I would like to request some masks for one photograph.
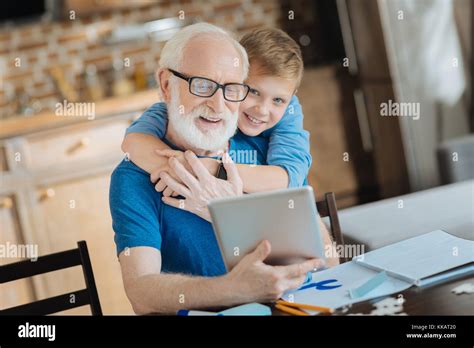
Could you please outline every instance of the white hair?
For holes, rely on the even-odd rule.
[[[168,69],[179,70],[183,60],[183,51],[189,41],[199,35],[208,34],[223,38],[229,41],[240,55],[240,60],[242,68],[244,81],[247,77],[249,68],[249,62],[247,53],[244,47],[228,32],[221,28],[211,24],[203,22],[199,22],[185,27],[178,32],[170,39],[166,43],[162,49],[159,62],[160,69]]]

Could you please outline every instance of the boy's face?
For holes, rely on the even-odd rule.
[[[247,98],[240,104],[238,126],[243,133],[249,136],[255,136],[277,124],[283,116],[296,88],[296,81],[263,74],[257,62],[250,65],[249,75],[246,82],[251,88]]]

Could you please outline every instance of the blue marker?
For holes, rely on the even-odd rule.
[[[183,310],[178,310],[177,315],[180,316],[218,316],[219,314],[215,312],[202,311],[194,310],[187,310],[181,309]]]

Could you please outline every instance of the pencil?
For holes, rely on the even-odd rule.
[[[297,308],[306,309],[323,312],[329,313],[333,313],[334,311],[333,309],[326,307],[310,305],[305,304],[295,303],[280,300],[276,303],[289,307],[293,307]]]
[[[300,316],[309,316],[309,314],[305,312],[301,311],[297,309],[288,307],[282,304],[278,304],[278,302],[274,307],[280,310],[289,314]]]

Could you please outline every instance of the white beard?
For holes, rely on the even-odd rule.
[[[235,113],[227,112],[218,115],[203,103],[186,114],[180,114],[180,106],[179,87],[176,81],[171,80],[171,102],[167,105],[169,125],[181,139],[194,148],[206,151],[211,151],[226,150],[228,141],[235,133],[237,129],[238,115],[238,110]],[[194,121],[201,116],[210,117],[220,117],[224,123],[223,127],[205,132],[198,128]]]

